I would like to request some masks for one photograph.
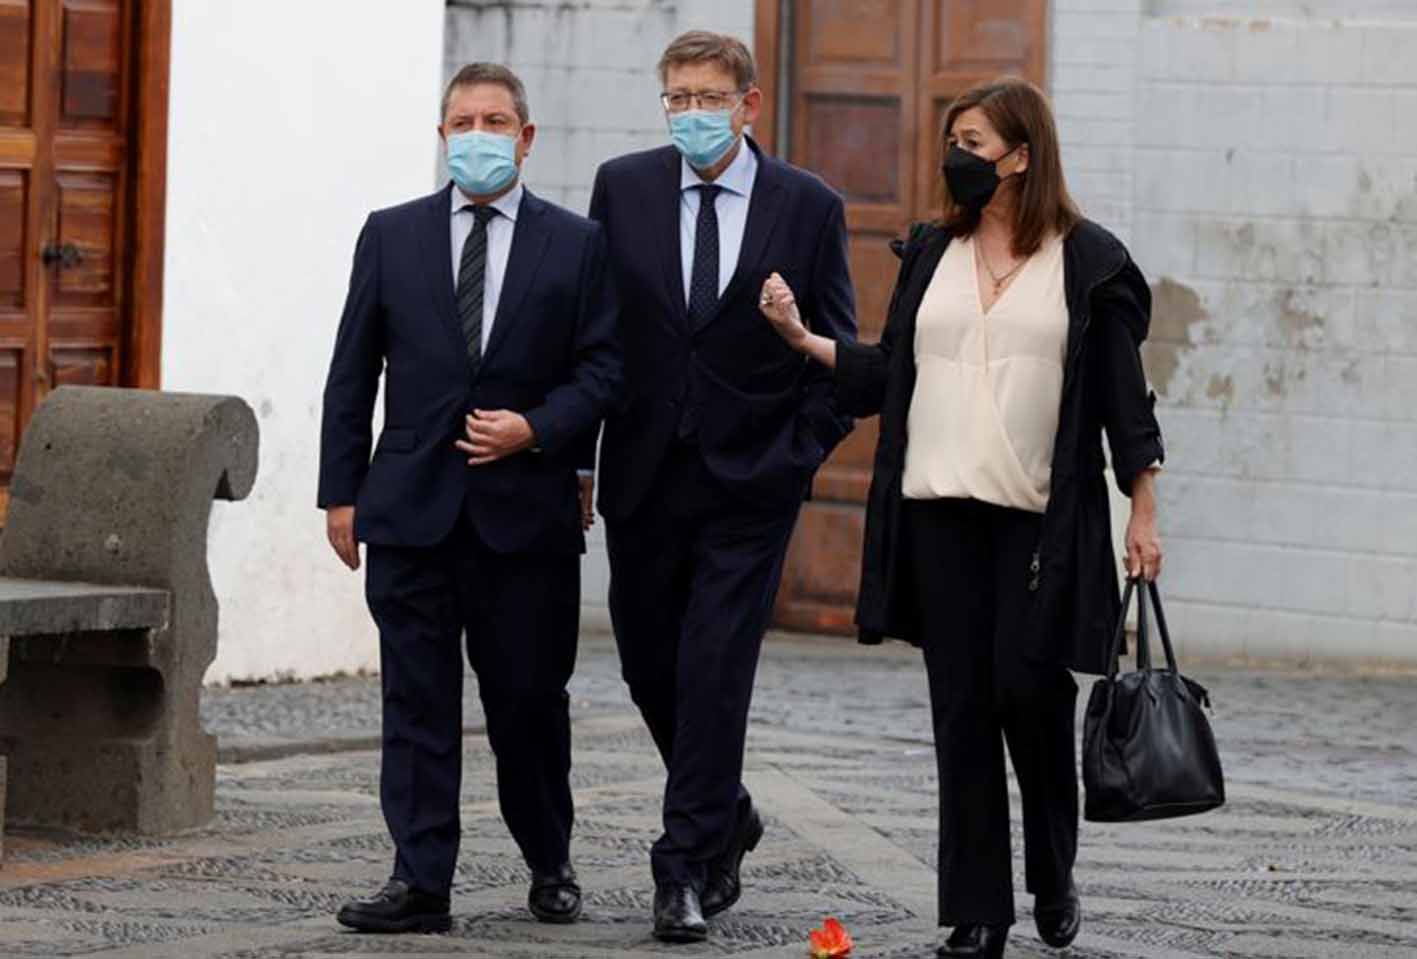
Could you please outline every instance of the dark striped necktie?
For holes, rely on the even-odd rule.
[[[698,211],[688,304],[688,313],[692,323],[696,326],[707,321],[717,307],[719,296],[719,228],[715,202],[723,188],[715,185],[702,184],[696,187],[700,193],[700,206]]]
[[[482,360],[482,335],[487,251],[488,245],[487,224],[499,212],[491,206],[470,205],[462,209],[472,209],[475,221],[461,252],[456,298],[458,313],[467,348],[469,363],[475,372]]]

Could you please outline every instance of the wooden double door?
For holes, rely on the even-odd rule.
[[[1045,79],[1047,0],[758,0],[755,44],[768,107],[755,129],[762,144],[821,176],[844,196],[861,340],[878,340],[899,264],[888,241],[902,235],[911,221],[935,218],[939,212],[943,117],[952,99],[970,85],[1006,74],[1020,75],[1042,85]],[[851,632],[859,578],[865,502],[878,430],[874,419],[862,421],[821,470],[796,530],[777,603],[776,622],[780,627],[821,632]]]
[[[143,0],[0,0],[0,523],[8,501],[8,486],[23,429],[48,391],[61,384],[156,386],[158,381],[169,14],[167,4]]]

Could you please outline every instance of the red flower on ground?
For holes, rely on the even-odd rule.
[[[842,959],[849,956],[854,946],[853,940],[843,925],[834,916],[826,919],[822,929],[814,930],[809,934],[811,959]]]

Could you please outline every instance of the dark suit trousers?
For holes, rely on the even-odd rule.
[[[550,871],[568,860],[573,808],[568,779],[572,752],[566,686],[574,668],[579,614],[579,556],[503,554],[491,552],[464,518],[446,542],[431,548],[368,547],[367,600],[380,632],[383,700],[382,809],[397,850],[394,876],[430,893],[447,896],[453,879],[459,845],[463,675],[461,635],[466,634],[467,654],[478,679],[490,743],[496,758],[498,793],[503,817],[531,869]]]
[[[1036,896],[1055,897],[1066,889],[1077,852],[1078,786],[1074,754],[1074,710],[1077,686],[1064,666],[1027,660],[1020,652],[1030,606],[1030,565],[1039,541],[1042,516],[970,500],[905,501],[903,517],[914,589],[918,600],[932,708],[940,794],[939,877],[939,924],[1012,923],[1015,918],[1012,874],[1010,820],[1004,752],[1006,741],[1022,797],[1027,890]]]
[[[750,800],[741,780],[750,699],[762,640],[769,621],[797,508],[758,510],[731,496],[708,474],[695,447],[676,443],[644,504],[630,518],[606,523],[611,575],[609,604],[625,679],[668,769],[663,811],[664,832],[652,848],[651,861],[656,883],[686,883],[702,890],[708,861],[721,851]]]

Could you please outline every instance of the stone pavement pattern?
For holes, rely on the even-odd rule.
[[[711,941],[698,947],[665,947],[650,938],[648,850],[656,835],[663,771],[619,680],[614,648],[602,637],[587,637],[574,687],[577,823],[573,852],[587,896],[584,921],[568,928],[537,925],[524,910],[526,873],[497,813],[489,750],[478,732],[465,739],[464,841],[454,896],[455,928],[445,936],[370,937],[342,932],[329,917],[343,898],[378,887],[392,859],[377,804],[378,754],[366,748],[378,727],[377,680],[207,691],[203,712],[229,758],[219,768],[216,821],[209,827],[164,840],[83,839],[15,834],[0,879],[0,957],[103,956],[109,959],[280,959],[284,957],[491,957],[553,959],[666,956],[803,957],[807,930],[834,914],[855,934],[861,959],[933,956],[935,911],[936,789],[923,670],[915,653],[902,645],[870,650],[837,640],[770,640],[760,672],[746,777],[768,821],[768,837],[744,865],[747,889],[740,905],[711,924]],[[1320,676],[1205,667],[1194,672],[1211,690],[1232,799],[1224,810],[1191,819],[1126,826],[1083,825],[1078,876],[1086,913],[1083,936],[1067,955],[1080,959],[1234,957],[1417,957],[1417,678]],[[1019,918],[1010,957],[1055,956],[1033,936],[1015,824]],[[474,684],[468,680],[468,725],[481,724]]]

